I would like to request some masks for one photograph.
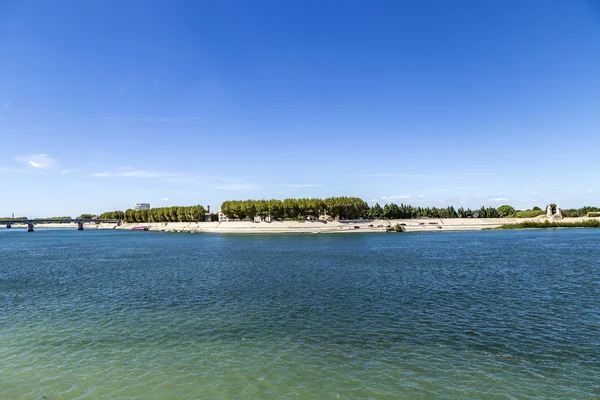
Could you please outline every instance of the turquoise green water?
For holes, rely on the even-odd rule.
[[[556,398],[592,399],[600,397],[600,230],[507,231],[413,234],[240,236],[98,231],[53,230],[30,232],[0,229],[0,399],[195,398],[253,399],[418,398]]]

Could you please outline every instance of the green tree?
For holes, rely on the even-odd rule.
[[[266,200],[259,200],[257,201],[256,202],[256,212],[259,217],[263,219],[267,218],[269,215],[269,202]]]
[[[510,216],[514,214],[516,210],[511,206],[509,205],[503,205],[499,207],[498,207],[497,211],[500,218],[505,218]]]
[[[292,218],[297,219],[299,216],[299,208],[298,199],[288,198],[283,200],[283,207],[284,213],[288,218]]]
[[[283,218],[284,212],[283,204],[281,200],[277,200],[273,199],[267,202],[270,215],[275,219],[279,219]]]
[[[384,211],[382,207],[377,203],[370,209],[371,218],[376,219],[380,219],[384,217]]]

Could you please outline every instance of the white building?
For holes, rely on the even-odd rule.
[[[243,221],[265,222],[271,222],[272,218],[270,214],[269,213],[266,217],[256,216],[255,216],[253,221],[250,217],[246,217]],[[218,221],[221,222],[226,222],[233,221],[233,219],[229,219],[221,210],[219,207],[218,216]]]
[[[266,215],[268,216],[262,217],[258,215],[257,214],[254,218],[254,222],[271,222],[272,220],[271,214]]]
[[[150,203],[137,203],[135,206],[135,210],[149,210],[150,208]]]
[[[229,220],[226,215],[222,212],[220,208],[219,207],[218,214],[218,221],[221,222],[228,222]]]

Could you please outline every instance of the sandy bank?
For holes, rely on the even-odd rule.
[[[390,220],[391,225],[395,225],[396,223],[403,224],[407,232],[424,231],[468,231],[490,229],[494,229],[503,225],[516,224],[528,221],[535,222],[544,222],[548,219],[545,217],[527,218],[464,218],[442,219],[419,219],[397,220]],[[582,218],[564,218],[561,222],[578,222],[591,219],[599,219],[595,218],[580,217]]]
[[[387,222],[362,221],[354,222],[345,222],[331,221],[327,222],[315,221],[275,221],[270,223],[262,222],[233,221],[231,222],[172,223],[156,223],[124,224],[116,229],[123,230],[132,229],[136,226],[148,227],[150,231],[211,233],[261,234],[290,233],[339,233],[362,232],[385,232],[387,224]]]
[[[229,222],[171,223],[125,223],[120,226],[113,224],[102,224],[88,223],[84,224],[84,230],[103,229],[130,230],[137,226],[148,227],[149,231],[207,233],[238,234],[322,233],[351,233],[384,232],[388,226],[402,225],[407,232],[418,232],[471,231],[497,228],[502,225],[519,223],[527,221],[544,222],[546,217],[524,218],[495,218],[418,219],[378,220],[362,221],[275,221],[270,223],[264,222],[234,221]],[[41,224],[35,225],[35,229],[54,228],[77,229],[77,223],[68,223],[66,224]],[[562,222],[577,222],[595,218],[581,217],[583,218],[564,218]],[[26,224],[13,225],[13,228],[26,228]]]
[[[511,218],[497,218],[485,219],[467,218],[463,219],[457,218],[455,219],[412,219],[360,221],[275,221],[270,223],[264,222],[235,221],[227,222],[177,223],[143,223],[139,224],[127,223],[115,229],[129,230],[137,226],[147,227],[151,231],[180,232],[215,233],[256,234],[299,233],[350,233],[385,232],[387,227],[402,224],[407,232],[434,231],[467,231],[493,229],[505,224],[513,224],[528,221],[544,222],[545,218],[531,218],[527,219]],[[581,221],[590,218],[564,218],[563,222],[570,222]]]
[[[212,233],[259,234],[292,233],[350,233],[385,232],[387,227],[399,224],[404,226],[406,232],[445,231],[471,231],[497,228],[502,225],[520,223],[525,221],[544,222],[546,217],[526,218],[492,218],[418,219],[379,220],[367,221],[275,221],[270,223],[264,222],[233,221],[229,222],[172,223],[124,224],[116,229],[131,229],[136,226],[146,226],[151,231]],[[564,218],[562,222],[577,222],[591,218]]]

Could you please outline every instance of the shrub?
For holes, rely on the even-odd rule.
[[[511,217],[516,218],[533,218],[544,214],[543,211],[539,210],[521,210],[523,211],[518,211],[514,213]]]
[[[593,228],[600,228],[600,220],[588,220],[576,222],[550,222],[547,220],[544,222],[526,221],[514,224],[506,224],[497,228],[500,229],[525,229],[548,228],[566,228],[570,227]]]

